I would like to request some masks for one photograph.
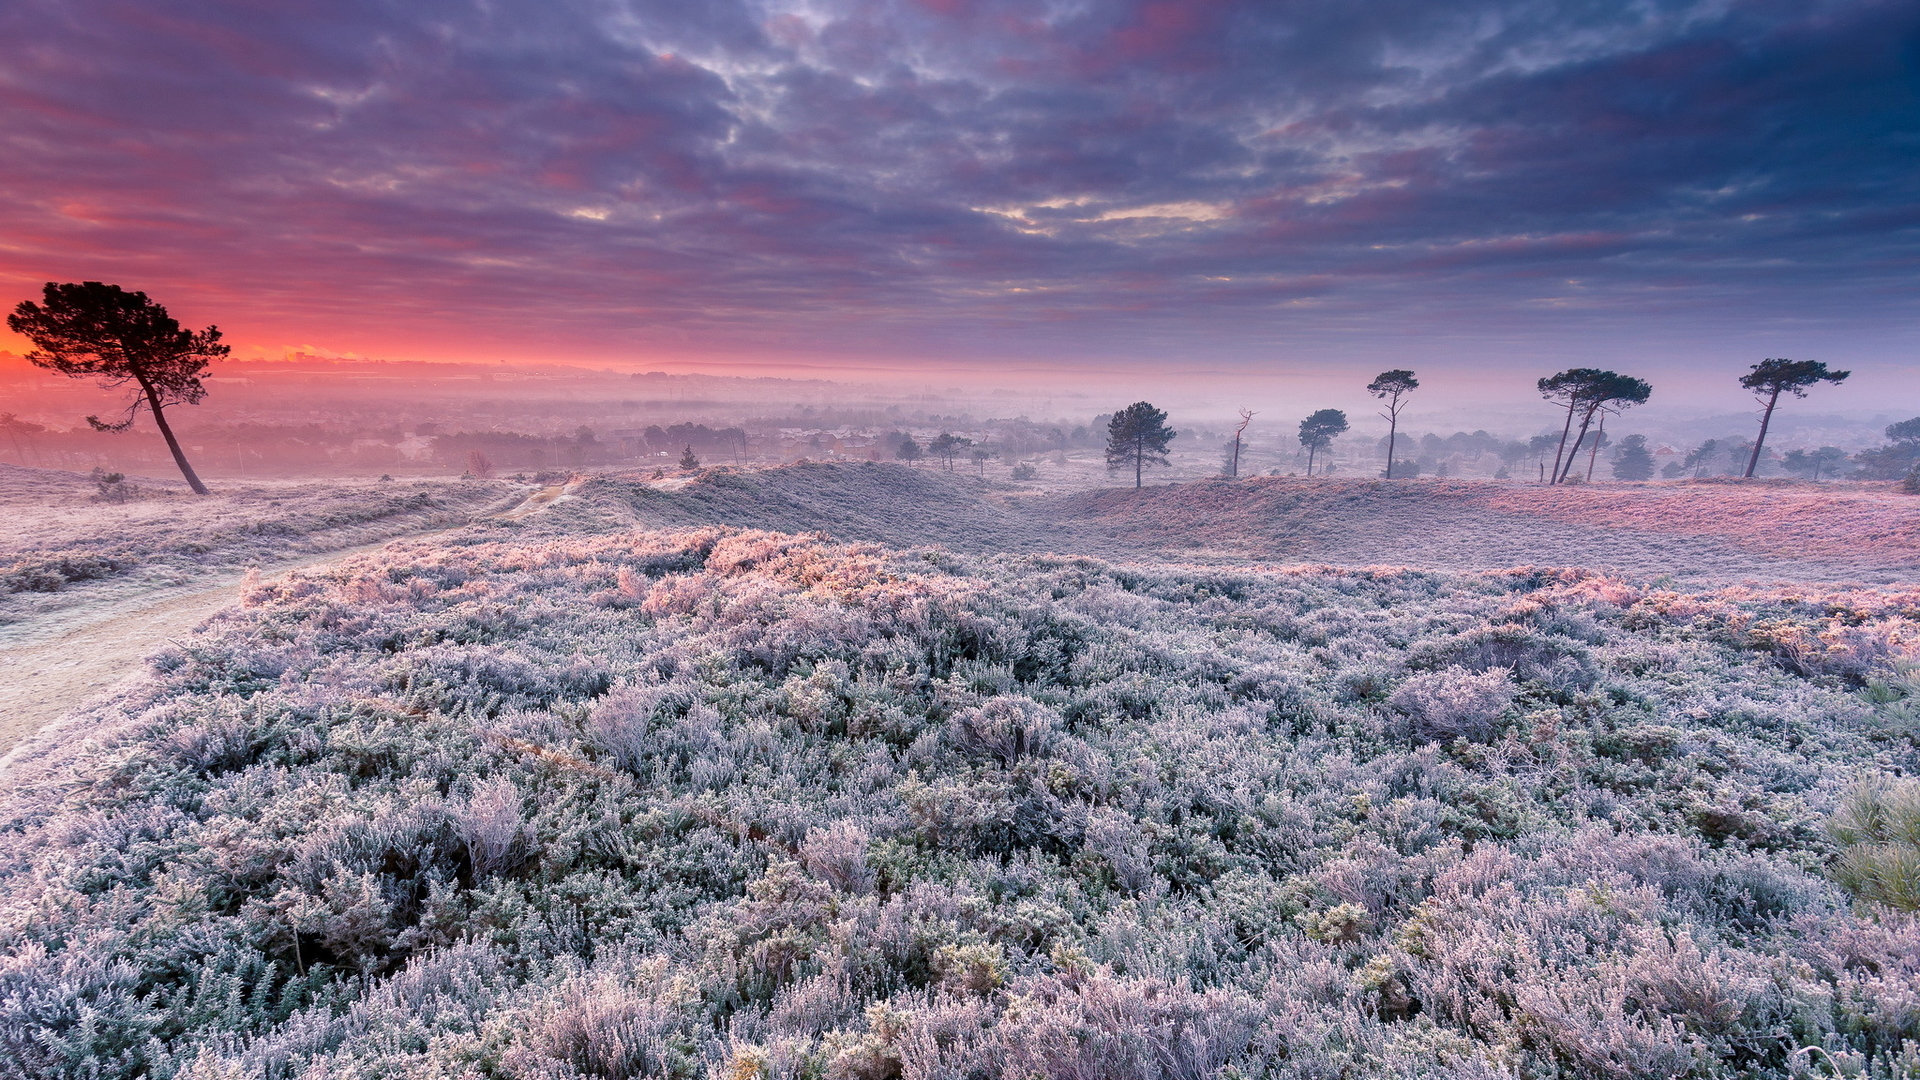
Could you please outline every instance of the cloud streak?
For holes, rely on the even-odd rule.
[[[0,35],[18,44],[0,58],[0,274],[20,289],[51,278],[103,277],[203,308],[247,336],[339,340],[342,349],[574,356],[660,353],[1121,355],[1199,341],[1224,358],[1408,332],[1540,344],[1633,323],[1680,336],[1770,324],[1898,331],[1911,323],[1920,211],[1919,13],[1908,4],[1679,2],[1618,5],[1525,2],[1336,4],[1145,0],[1066,5],[960,0],[878,3],[409,2],[245,3],[22,0],[0,15]]]

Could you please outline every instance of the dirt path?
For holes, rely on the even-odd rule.
[[[12,751],[32,735],[104,694],[120,689],[145,674],[144,659],[171,638],[184,635],[238,598],[245,573],[235,572],[181,586],[83,604],[48,616],[0,629],[0,771],[6,767]],[[264,578],[322,566],[356,554],[382,549],[390,543],[451,530],[435,529],[256,568]],[[573,484],[542,489],[496,517],[514,521],[571,497]]]
[[[9,627],[0,642],[0,754],[8,753],[35,732],[69,714],[87,702],[144,675],[143,659],[171,638],[186,633],[238,598],[244,574],[235,573],[153,593],[89,605],[63,612],[57,617]],[[263,576],[277,576],[297,569],[320,566],[359,552],[378,550],[390,540],[258,568]]]

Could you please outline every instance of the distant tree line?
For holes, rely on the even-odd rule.
[[[29,362],[131,392],[120,419],[85,418],[96,432],[126,432],[143,408],[152,416],[175,464],[196,494],[208,493],[166,415],[170,406],[197,404],[207,396],[201,378],[211,361],[229,354],[217,327],[188,331],[145,294],[93,281],[44,284],[41,302],[21,301],[7,320],[9,328],[34,342]],[[1176,431],[1167,425],[1167,413],[1143,401],[1074,429],[1016,420],[997,422],[998,442],[990,446],[944,430],[924,447],[908,433],[888,432],[877,447],[910,464],[930,455],[949,472],[965,459],[984,477],[985,462],[994,458],[1084,445],[1104,429],[1108,469],[1130,469],[1139,488],[1149,466],[1165,466]],[[750,438],[744,428],[682,423],[650,427],[618,448],[603,445],[585,425],[571,437],[483,431],[433,436],[432,456],[482,476],[501,466],[598,465],[641,452],[658,457],[679,450],[684,468],[701,454],[744,462]],[[1608,447],[1607,420],[1651,399],[1651,383],[1601,368],[1570,368],[1537,380],[1536,390],[1561,410],[1559,434],[1506,445],[1476,431],[1474,453],[1498,452],[1506,478],[1519,463],[1532,460],[1548,485],[1593,479],[1601,450]],[[1752,478],[1765,457],[1767,435],[1783,397],[1803,398],[1820,382],[1837,385],[1852,375],[1818,362],[1767,357],[1738,378],[1762,409],[1754,439],[1708,440],[1662,471],[1665,477],[1714,475],[1744,454],[1738,474]],[[1839,448],[1795,449],[1778,460],[1786,472],[1815,480],[1855,473],[1865,479],[1901,479],[1920,491],[1920,416],[1885,428],[1888,444],[1850,457]],[[1422,463],[1399,456],[1398,426],[1411,396],[1421,385],[1414,370],[1391,368],[1365,385],[1390,427],[1382,448],[1385,479],[1417,476]],[[1323,407],[1301,420],[1298,435],[1309,477],[1349,423],[1344,411]],[[1644,437],[1633,435],[1618,444],[1609,464],[1616,480],[1650,480],[1656,467]],[[46,428],[9,413],[0,415],[0,431],[25,461]],[[1223,472],[1239,476],[1243,437],[1255,414],[1242,409]]]
[[[1572,368],[1538,379],[1535,389],[1562,410],[1558,435],[1542,435],[1525,442],[1504,442],[1486,432],[1458,433],[1445,440],[1431,433],[1418,442],[1421,458],[1401,457],[1398,430],[1401,415],[1421,382],[1413,370],[1393,369],[1380,373],[1365,388],[1383,406],[1379,414],[1390,426],[1378,449],[1386,463],[1380,475],[1386,479],[1418,477],[1429,462],[1436,475],[1447,475],[1442,452],[1469,455],[1497,454],[1503,463],[1495,478],[1512,478],[1514,468],[1528,461],[1538,466],[1540,480],[1550,485],[1592,481],[1599,466],[1601,450],[1614,447],[1608,465],[1614,480],[1641,481],[1654,478],[1657,463],[1644,435],[1630,435],[1615,445],[1606,433],[1607,420],[1651,399],[1653,387],[1643,379],[1604,369]],[[1760,428],[1753,440],[1709,440],[1662,472],[1667,477],[1708,475],[1732,458],[1741,476],[1752,477],[1764,459],[1766,437],[1783,396],[1803,397],[1817,383],[1839,384],[1852,373],[1828,368],[1823,362],[1770,358],[1753,365],[1738,381],[1761,405]],[[1862,477],[1884,479],[1909,478],[1909,486],[1920,492],[1920,417],[1887,427],[1888,445],[1863,452],[1852,459]],[[1145,463],[1163,463],[1144,453],[1134,432],[1139,409],[1153,409],[1144,401],[1113,417],[1107,453],[1110,468],[1134,467],[1138,487]],[[1299,423],[1298,442],[1307,455],[1306,475],[1315,476],[1318,457],[1350,426],[1344,411],[1317,409]],[[1778,462],[1788,473],[1813,479],[1844,475],[1849,456],[1837,447],[1792,450]],[[1244,435],[1255,413],[1243,408],[1222,462],[1222,475],[1240,476]]]

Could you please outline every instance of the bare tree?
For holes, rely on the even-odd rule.
[[[1241,421],[1234,431],[1230,463],[1230,476],[1237,478],[1238,474],[1241,446],[1243,433],[1249,425],[1255,413],[1243,408],[1238,411]]]
[[[114,432],[128,431],[142,406],[150,411],[180,470],[195,494],[209,494],[188,461],[164,414],[167,405],[199,403],[207,394],[199,378],[211,361],[229,354],[216,326],[197,333],[183,329],[163,306],[150,300],[143,292],[128,292],[117,286],[89,281],[76,284],[45,283],[42,305],[23,300],[7,320],[9,328],[32,341],[36,349],[26,357],[33,363],[73,377],[96,377],[113,389],[131,384],[138,389],[123,419],[110,423],[92,415],[85,418],[95,430]]]
[[[1382,373],[1365,388],[1376,397],[1386,403],[1386,408],[1380,415],[1390,422],[1385,478],[1392,478],[1396,451],[1397,419],[1404,406],[1403,398],[1420,386],[1414,372],[1404,369],[1394,369]]]
[[[1789,392],[1804,399],[1808,387],[1822,381],[1837,385],[1849,377],[1851,371],[1830,371],[1823,362],[1768,358],[1752,366],[1748,375],[1740,377],[1740,385],[1753,392],[1764,409],[1758,436],[1754,443],[1743,476],[1752,477],[1761,455],[1771,418],[1782,393]]]

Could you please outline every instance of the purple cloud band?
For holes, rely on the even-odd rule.
[[[1920,197],[1920,8],[1894,3],[1241,3],[1153,0],[1076,5],[948,0],[891,3],[603,2],[20,0],[1,11],[0,202],[6,220],[0,270],[19,289],[50,278],[105,277],[167,297],[181,295],[256,336],[358,327],[364,341],[508,342],[522,353],[727,349],[781,352],[1136,348],[1197,334],[1231,354],[1285,338],[1380,332],[1569,334],[1631,316],[1678,330],[1767,319],[1890,328],[1912,322]]]

